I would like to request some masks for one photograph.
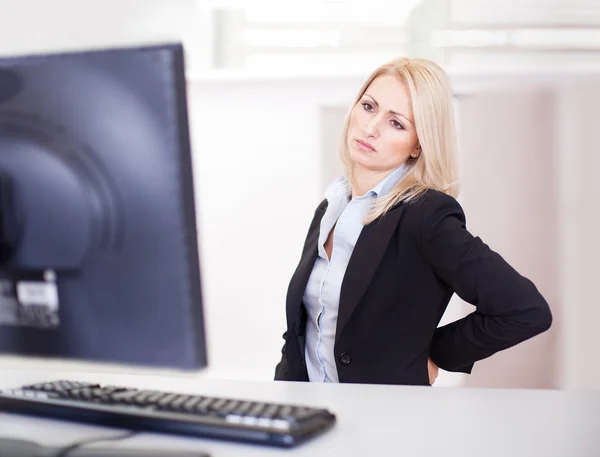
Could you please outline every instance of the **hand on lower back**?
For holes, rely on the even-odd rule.
[[[439,371],[439,369],[435,363],[430,359],[428,359],[428,367],[429,381],[431,385],[433,385],[438,375]]]

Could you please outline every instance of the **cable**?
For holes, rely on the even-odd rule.
[[[106,437],[92,438],[79,441],[59,449],[53,457],[65,457],[75,450],[79,449],[86,445],[101,442],[114,441],[118,441],[126,439],[134,436],[139,432],[135,431],[130,431],[121,435]]]

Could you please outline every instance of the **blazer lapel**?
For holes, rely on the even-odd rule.
[[[305,243],[300,261],[290,281],[286,301],[288,321],[288,328],[293,328],[299,325],[298,319],[300,308],[306,287],[315,262],[318,255],[318,242],[321,220],[327,207],[327,203],[325,200],[317,209],[309,230]],[[295,328],[297,336],[302,329]]]
[[[366,290],[387,248],[404,210],[404,205],[400,205],[364,227],[356,243],[344,276],[341,289],[335,340],[337,340]]]

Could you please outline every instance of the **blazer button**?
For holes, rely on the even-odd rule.
[[[344,352],[340,354],[339,358],[340,362],[344,365],[348,365],[351,363],[352,359],[351,355],[347,353]]]

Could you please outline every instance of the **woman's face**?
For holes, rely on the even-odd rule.
[[[347,139],[350,156],[356,167],[376,172],[385,172],[390,171],[404,163],[411,156],[416,157],[420,152],[413,116],[411,101],[405,84],[393,75],[383,75],[376,78],[370,83],[362,97],[351,111]]]

